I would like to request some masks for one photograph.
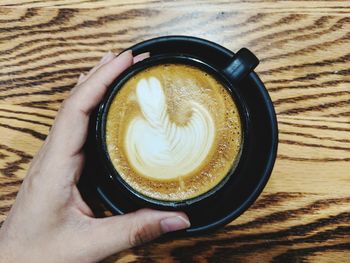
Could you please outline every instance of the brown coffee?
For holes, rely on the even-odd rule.
[[[176,201],[185,200],[201,195],[216,186],[235,166],[239,158],[242,139],[242,131],[239,113],[231,95],[219,80],[206,72],[196,67],[183,64],[164,64],[148,68],[136,74],[127,81],[114,97],[108,112],[106,124],[106,140],[109,156],[115,168],[123,179],[134,189],[146,196],[161,200]]]

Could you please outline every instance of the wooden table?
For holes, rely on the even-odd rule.
[[[158,36],[172,34],[193,35],[215,41],[235,51],[244,46],[253,50],[262,61],[256,70],[266,85],[274,102],[278,116],[280,134],[278,157],[271,179],[258,201],[243,215],[229,225],[214,233],[189,239],[163,240],[130,250],[109,258],[104,262],[268,262],[350,262],[350,1],[241,1],[236,0],[162,1],[130,0],[124,1],[107,0],[97,1],[71,0],[47,1],[33,0],[0,0],[0,221],[4,220],[11,206],[31,160],[47,134],[60,104],[76,81],[79,74],[86,71],[95,64],[107,50],[118,52],[139,41]]]

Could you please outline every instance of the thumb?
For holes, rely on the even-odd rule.
[[[119,216],[115,216],[101,219],[95,219],[95,225],[89,237],[93,239],[92,244],[94,244],[93,250],[97,250],[95,255],[99,255],[99,260],[110,255],[121,251],[125,249],[139,245],[154,239],[165,233],[188,228],[190,224],[188,217],[183,212],[166,212],[147,209],[142,209],[135,212]],[[98,245],[96,244],[96,240],[98,240]]]

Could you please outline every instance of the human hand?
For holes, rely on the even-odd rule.
[[[180,212],[166,212],[144,209],[126,215],[97,219],[82,198],[76,186],[82,171],[84,160],[83,146],[86,139],[90,113],[100,102],[108,87],[117,76],[134,62],[143,59],[146,55],[141,55],[133,58],[131,52],[127,51],[117,57],[111,52],[107,53],[98,64],[86,75],[81,75],[77,84],[72,90],[69,96],[63,103],[57,115],[51,130],[38,153],[34,158],[12,208],[0,231],[0,262],[96,262],[110,255],[151,240],[167,232],[183,229],[190,226],[189,220],[185,214]]]

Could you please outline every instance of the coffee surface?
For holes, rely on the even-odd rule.
[[[181,64],[163,64],[146,69],[136,74],[128,80],[118,92],[111,103],[107,116],[106,127],[106,140],[109,156],[114,166],[120,175],[132,188],[145,195],[159,200],[179,201],[195,197],[210,190],[220,182],[235,165],[239,156],[242,137],[240,118],[237,108],[230,94],[219,81],[201,69],[192,66]]]

